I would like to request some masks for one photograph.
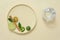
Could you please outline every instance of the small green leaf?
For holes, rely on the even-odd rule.
[[[7,19],[11,22],[12,22],[14,21],[10,18]]]
[[[21,23],[19,21],[18,26],[21,30]]]

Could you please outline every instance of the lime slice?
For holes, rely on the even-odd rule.
[[[15,30],[16,28],[14,24],[12,23],[8,23],[9,28],[8,26],[8,28],[11,30]]]
[[[30,31],[31,29],[30,25],[29,27],[28,25],[26,28],[27,31]]]

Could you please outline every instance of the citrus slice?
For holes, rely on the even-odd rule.
[[[16,28],[14,24],[12,23],[8,23],[9,28],[8,26],[8,28],[11,30],[15,30]]]

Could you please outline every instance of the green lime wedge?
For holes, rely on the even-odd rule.
[[[11,30],[15,30],[16,28],[14,24],[12,23],[8,23],[9,28],[8,26],[8,28]]]

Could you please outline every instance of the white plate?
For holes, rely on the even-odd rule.
[[[21,23],[24,28],[25,26],[25,31],[24,32],[18,31],[17,27],[16,29],[11,32],[14,32],[20,34],[24,34],[29,33],[36,27],[37,21],[36,17],[35,12],[30,6],[23,4],[19,4],[11,8],[8,14],[7,18],[7,20],[9,16],[15,17],[14,16],[18,17],[18,19],[17,26],[19,21]],[[26,30],[26,26],[30,26],[31,28],[31,30],[29,31]],[[8,23],[9,25],[9,22]],[[8,27],[9,29],[9,26]]]

